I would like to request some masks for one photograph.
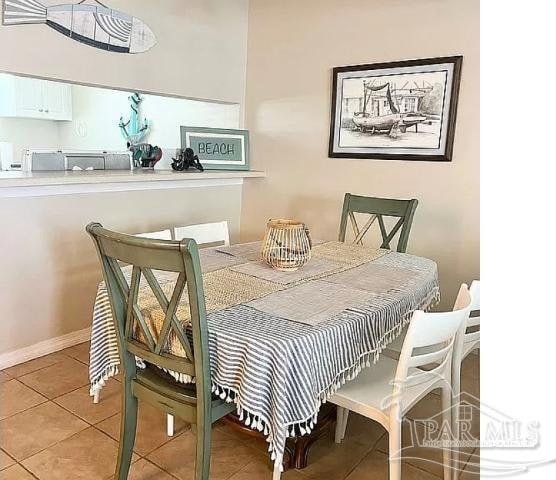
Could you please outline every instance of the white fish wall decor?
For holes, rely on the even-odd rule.
[[[156,44],[156,37],[150,28],[139,19],[110,8],[96,0],[83,0],[75,4],[64,4],[49,6],[44,5],[38,0],[4,0],[3,7],[3,25],[44,24],[76,41],[107,51],[121,53],[139,53],[147,51]]]

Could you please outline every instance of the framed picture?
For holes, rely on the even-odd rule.
[[[249,170],[249,132],[246,130],[222,129],[198,127],[181,126],[181,140],[182,148],[192,148],[205,169],[238,170]]]
[[[329,157],[413,160],[440,161],[451,161],[452,157],[462,60],[463,56],[454,56],[342,67],[333,68],[332,105],[329,150]]]

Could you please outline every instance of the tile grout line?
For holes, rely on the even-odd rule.
[[[66,359],[74,359],[66,354],[62,354],[62,349],[60,351],[45,355],[32,360],[15,365],[1,371],[13,379],[18,379],[24,376],[34,373],[38,372],[47,368],[49,368],[59,363],[64,360],[63,358],[49,365],[44,366],[27,372],[21,375],[15,376],[12,374],[5,372],[8,370],[24,364],[26,363],[35,361],[46,356],[53,355],[60,355]]]
[[[353,472],[364,460],[368,455],[374,451],[376,447],[382,439],[382,438],[388,434],[388,432],[385,432],[373,443],[370,449],[363,454],[361,459],[353,466],[353,468],[348,471],[344,478],[344,480],[346,480]]]

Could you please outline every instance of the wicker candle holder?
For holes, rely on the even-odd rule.
[[[262,245],[261,252],[261,256],[263,260],[276,270],[283,271],[296,271],[310,260],[312,244],[309,232],[305,224],[294,220],[278,219],[270,219],[267,224],[267,230]]]

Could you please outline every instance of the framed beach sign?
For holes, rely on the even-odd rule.
[[[199,158],[201,163],[205,169],[240,170],[249,170],[249,132],[246,130],[224,129],[182,126],[181,129],[181,138],[182,148],[191,148]]]
[[[333,68],[331,125],[328,157],[441,161],[451,161],[452,157],[462,60],[462,56],[454,56],[341,67]]]

